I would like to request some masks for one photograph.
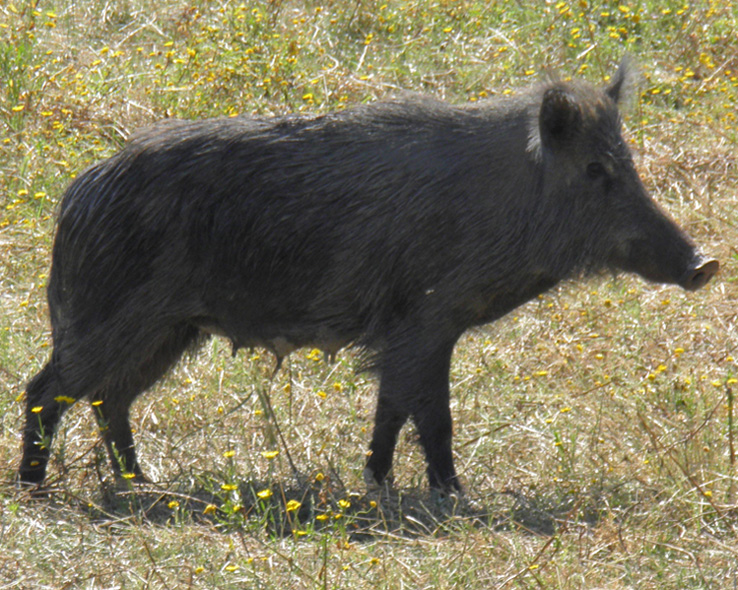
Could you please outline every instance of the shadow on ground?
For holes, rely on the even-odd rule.
[[[519,531],[548,536],[570,526],[594,526],[617,505],[616,512],[625,512],[629,504],[638,503],[634,496],[629,499],[621,490],[591,490],[577,493],[554,490],[507,489],[481,498],[437,496],[422,488],[393,489],[388,486],[362,494],[349,491],[342,485],[327,478],[317,481],[298,476],[287,481],[270,482],[250,481],[230,486],[215,483],[215,479],[204,476],[185,485],[180,483],[127,486],[104,484],[92,498],[79,496],[64,488],[50,488],[32,496],[27,490],[16,492],[22,499],[75,510],[97,525],[122,521],[160,525],[193,524],[214,527],[224,532],[236,529],[268,532],[275,536],[297,536],[328,529],[341,530],[355,541],[370,540],[378,536],[397,535],[405,537],[440,536],[468,527]]]

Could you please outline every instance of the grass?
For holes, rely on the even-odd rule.
[[[31,0],[0,5],[0,388],[0,583],[21,588],[577,588],[638,589],[734,588],[738,582],[736,427],[736,336],[737,188],[738,8],[725,2],[482,2],[337,0],[329,3],[150,0],[53,2]],[[356,372],[351,350],[329,363],[313,350],[298,351],[272,379],[273,360],[262,350],[231,357],[228,343],[216,339],[137,402],[134,411],[140,457],[155,486],[137,494],[115,490],[89,408],[80,403],[66,415],[55,443],[48,498],[31,499],[12,485],[19,454],[24,384],[47,359],[50,343],[45,294],[55,207],[68,182],[88,165],[116,151],[134,129],[166,116],[193,118],[248,113],[325,112],[415,89],[461,103],[509,93],[552,72],[602,81],[626,50],[644,66],[644,82],[628,114],[627,129],[645,185],[705,249],[722,261],[722,272],[708,288],[692,295],[625,276],[565,284],[491,326],[468,333],[456,349],[452,373],[456,460],[469,499],[462,507],[438,506],[428,496],[422,455],[409,428],[402,434],[396,461],[396,490],[390,495],[365,494],[361,473],[372,425],[376,381]]]

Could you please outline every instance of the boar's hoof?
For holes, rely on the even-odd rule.
[[[717,260],[711,259],[698,259],[692,268],[689,269],[681,278],[679,282],[680,286],[689,291],[697,290],[701,288],[710,281],[710,279],[719,271],[719,264]]]
[[[133,486],[140,486],[144,484],[149,484],[153,483],[140,472],[124,475],[119,472],[115,472],[114,488],[116,492],[130,492]]]
[[[50,493],[48,488],[40,483],[28,481],[21,479],[16,479],[16,486],[19,491],[25,493],[31,498],[46,498],[50,496]]]
[[[377,488],[380,484],[375,478],[373,470],[367,467],[363,471],[363,479],[365,484],[367,488],[371,490]]]
[[[447,511],[452,514],[456,514],[460,510],[462,510],[467,507],[467,503],[461,489],[453,488],[454,489],[431,488],[430,495],[432,504],[438,507],[444,511]]]
[[[368,491],[379,491],[391,488],[393,484],[393,479],[391,475],[386,476],[382,481],[378,481],[373,471],[370,467],[366,467],[363,471],[363,479]]]

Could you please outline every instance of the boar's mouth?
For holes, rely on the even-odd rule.
[[[686,256],[689,262],[675,263],[674,256],[668,257],[672,260],[659,259],[649,248],[644,248],[642,244],[633,244],[625,256],[616,256],[611,259],[610,263],[613,269],[636,273],[645,279],[657,283],[669,283],[676,284],[688,291],[695,291],[705,286],[719,270],[720,265],[717,260],[704,256],[694,250]]]
[[[678,282],[681,287],[689,291],[694,291],[699,289],[706,285],[719,270],[719,264],[717,260],[699,257],[683,275]]]

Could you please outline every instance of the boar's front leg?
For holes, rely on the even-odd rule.
[[[409,416],[409,412],[393,396],[394,389],[397,385],[385,371],[381,379],[375,418],[375,424],[370,449],[370,453],[364,473],[364,479],[367,485],[381,484],[385,482],[392,466],[393,456],[399,432]]]
[[[452,433],[452,423],[449,404],[449,378],[451,357],[455,340],[447,343],[426,343],[420,338],[421,345],[406,342],[402,347],[393,347],[386,353],[381,366],[381,378],[375,425],[365,477],[381,483],[389,473],[398,433],[409,416],[413,418],[427,460],[429,482],[432,489],[448,492],[460,491],[460,486],[455,472],[451,447]]]

